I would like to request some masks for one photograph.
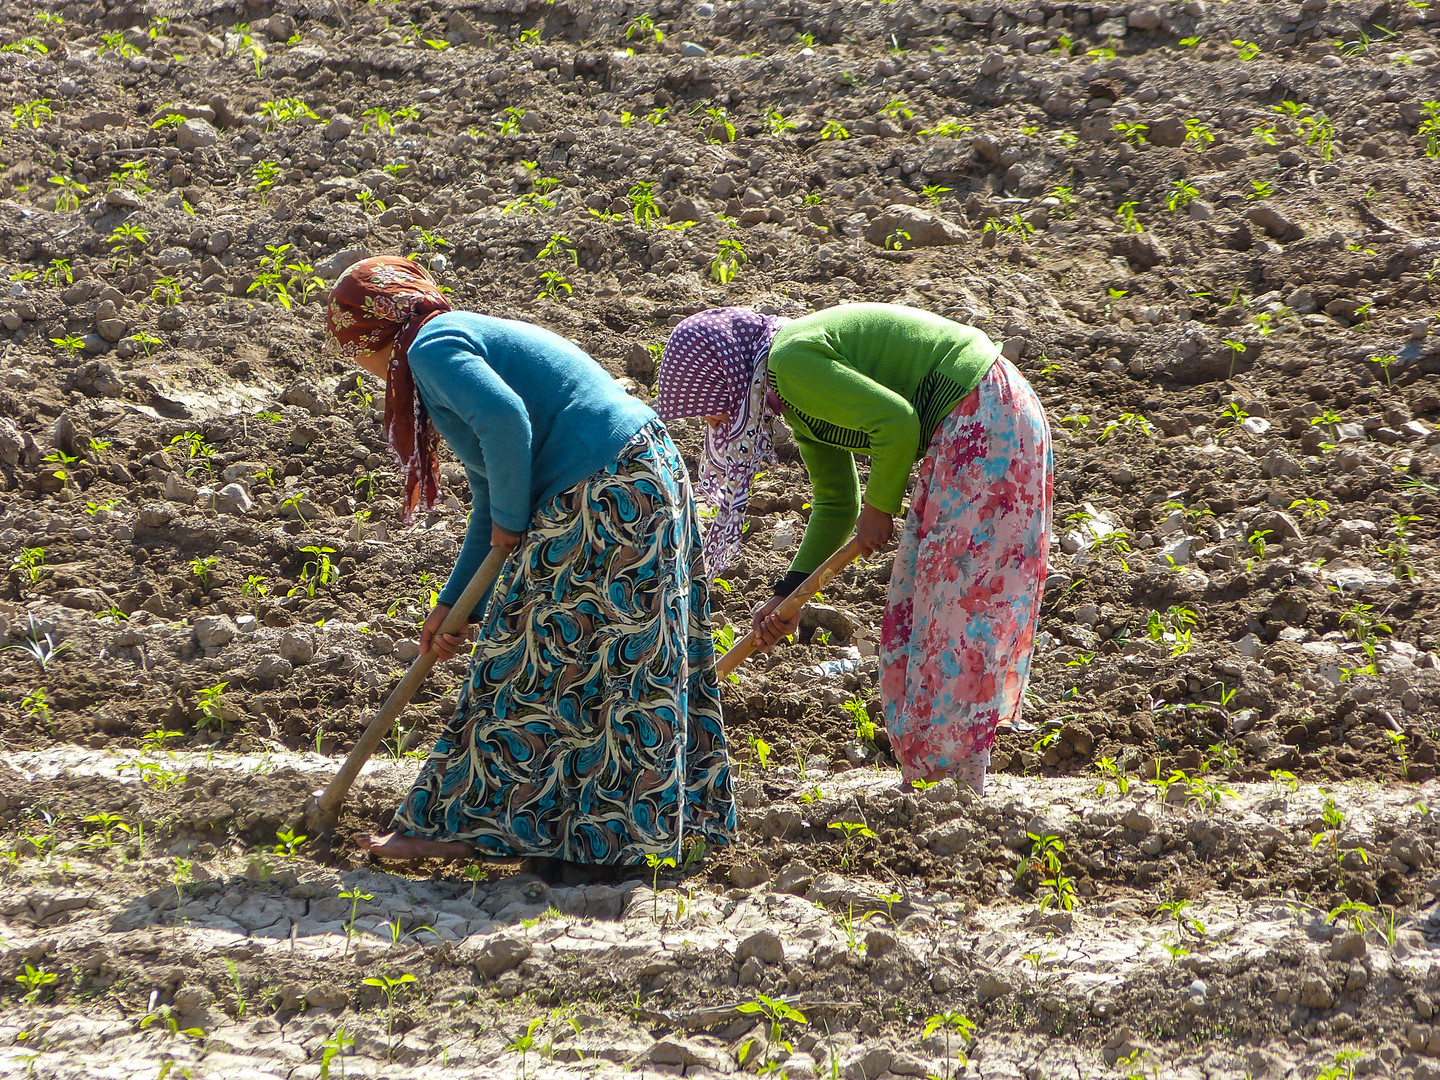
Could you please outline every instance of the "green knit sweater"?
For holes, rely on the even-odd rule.
[[[870,456],[870,472],[864,502],[891,515],[900,513],[911,468],[924,453],[937,426],[966,394],[977,386],[1000,353],[985,333],[925,311],[897,305],[858,303],[830,308],[791,322],[776,332],[768,360],[770,383],[784,404],[784,416],[792,429],[812,483],[812,509],[805,536],[790,567],[792,574],[812,572],[847,540],[859,515],[861,494],[854,454]]]

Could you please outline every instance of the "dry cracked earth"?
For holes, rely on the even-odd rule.
[[[1440,1077],[1440,827],[1440,554],[1440,3],[1150,3],[742,0],[40,4],[0,1],[0,257],[10,290],[0,303],[0,536],[7,574],[0,603],[0,1075],[21,1077],[663,1076],[1256,1078]],[[1001,737],[987,794],[903,786],[878,732],[874,649],[889,563],[852,567],[808,609],[797,640],[742,668],[724,698],[743,817],[739,841],[692,866],[572,889],[493,869],[433,866],[392,874],[354,851],[354,832],[383,826],[455,699],[464,661],[442,667],[357,785],[335,834],[306,836],[297,811],[332,772],[415,653],[417,625],[456,553],[469,492],[452,466],[444,511],[402,529],[374,385],[320,350],[327,285],[363,255],[415,252],[464,307],[534,320],[574,339],[644,399],[668,328],[692,311],[731,302],[789,315],[856,298],[911,304],[984,327],[1018,363],[1044,399],[1056,437],[1056,536],[1024,732]],[[798,542],[810,491],[783,431],[782,463],[758,480],[742,558],[712,601],[737,627]],[[675,426],[692,467],[700,432]]]

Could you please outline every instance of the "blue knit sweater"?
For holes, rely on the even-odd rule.
[[[547,499],[570,488],[613,462],[630,439],[655,416],[650,408],[629,395],[585,352],[561,336],[531,324],[462,312],[448,312],[425,323],[408,352],[408,359],[420,396],[438,432],[467,471],[473,501],[466,536],[456,564],[438,600],[452,606],[489,551],[492,520],[513,533],[525,533],[536,508]]]

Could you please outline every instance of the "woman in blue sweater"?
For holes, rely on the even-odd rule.
[[[420,646],[447,660],[464,644],[463,636],[437,634],[446,614],[492,546],[513,552],[480,621],[480,640],[457,709],[395,816],[393,833],[360,838],[361,846],[386,859],[528,857],[537,871],[553,877],[565,864],[640,865],[651,855],[680,859],[687,839],[728,844],[737,823],[725,744],[698,524],[683,461],[651,409],[628,395],[580,348],[551,332],[523,323],[454,311],[427,273],[412,260],[382,256],[357,263],[337,283],[328,306],[328,344],[386,382],[385,429],[400,466],[405,521],[440,498],[437,450],[442,438],[466,469],[473,502],[457,564],[422,629]]]

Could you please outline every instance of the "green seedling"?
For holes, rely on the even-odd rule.
[[[710,265],[710,275],[717,284],[727,285],[737,276],[740,268],[749,261],[740,240],[722,239],[718,241],[717,252]]]
[[[52,710],[46,693],[43,688],[36,688],[24,697],[21,702],[21,707],[27,717],[37,722],[48,730],[53,729],[51,714]]]
[[[28,632],[20,644],[8,647],[0,651],[20,650],[38,663],[43,673],[48,673],[48,665],[62,652],[70,649],[69,642],[56,643],[51,632],[41,632],[32,621]]]
[[[785,1024],[808,1025],[808,1020],[805,1014],[783,1000],[769,997],[763,994],[757,994],[755,1000],[739,1005],[736,1010],[743,1014],[761,1016],[769,1023],[767,1041],[772,1052],[782,1051],[786,1054],[793,1053],[794,1047],[785,1037]],[[741,1048],[739,1056],[743,1065],[751,1044],[747,1042]]]
[[[752,749],[757,767],[763,770],[768,767],[769,758],[773,750],[760,736],[751,736],[749,741]]]
[[[556,271],[547,270],[540,273],[541,286],[536,299],[547,298],[559,301],[563,295],[568,296],[573,294],[573,286],[563,275]]]
[[[548,241],[537,253],[536,258],[542,260],[554,258],[567,259],[571,262],[573,266],[578,266],[578,254],[571,239],[559,233],[551,235]]]
[[[228,974],[236,999],[235,1019],[243,1020],[246,1014],[247,1006],[244,988],[240,977],[238,968],[234,961],[226,958],[225,962]]]
[[[734,125],[730,120],[729,114],[722,108],[707,108],[704,120],[700,122],[700,133],[708,143],[734,143]]]
[[[22,972],[15,979],[16,983],[25,988],[26,992],[22,999],[24,1004],[30,1005],[37,1004],[46,987],[57,982],[58,974],[46,971],[43,967],[37,969],[28,962],[24,964]]]
[[[10,125],[12,129],[28,126],[33,129],[39,129],[47,121],[53,119],[53,111],[49,108],[50,98],[41,98],[14,105],[12,109],[13,118]]]
[[[277,126],[296,122],[302,119],[318,120],[319,118],[301,98],[291,97],[262,102],[259,107],[259,113],[265,122],[266,131],[273,131]]]
[[[89,195],[88,187],[71,178],[57,175],[49,178],[48,182],[58,187],[55,199],[55,211],[59,213],[78,211],[80,207],[82,198]],[[68,271],[68,260],[52,260],[64,263]],[[49,282],[50,276],[47,271],[45,281]],[[73,276],[69,276],[67,282],[73,282]]]
[[[1248,62],[1259,56],[1263,51],[1260,45],[1254,42],[1248,42],[1241,39],[1232,39],[1230,43],[1237,51],[1237,58],[1243,62]]]
[[[1186,135],[1182,145],[1190,147],[1198,152],[1203,152],[1216,140],[1207,125],[1196,119],[1185,119]]]
[[[910,233],[902,229],[897,229],[891,233],[885,238],[883,246],[887,249],[897,251],[902,250],[905,244],[911,241],[912,238]]]
[[[767,110],[764,120],[765,129],[772,136],[779,137],[787,131],[795,129],[797,125],[792,121],[788,120],[778,108],[771,107]]]
[[[1412,550],[1409,541],[1409,526],[1421,520],[1419,516],[1394,513],[1391,518],[1391,535],[1386,544],[1377,546],[1377,553],[1384,555],[1391,561],[1392,571],[1397,578],[1414,580],[1416,572],[1412,559]]]
[[[50,572],[45,563],[45,552],[43,547],[23,547],[12,559],[11,568],[27,579],[30,584],[36,584],[43,577]]]
[[[176,891],[177,901],[176,922],[180,922],[179,909],[184,905],[184,897],[183,886],[191,877],[193,873],[194,860],[187,860],[177,856],[172,856],[172,866],[171,881]]]
[[[1129,201],[1121,204],[1116,211],[1116,215],[1125,231],[1139,233],[1144,231],[1143,226],[1137,218],[1135,208],[1139,204],[1135,201]]]
[[[1166,202],[1167,210],[1174,212],[1189,206],[1193,202],[1200,197],[1201,193],[1198,189],[1184,179],[1173,181],[1173,189]]]
[[[111,254],[115,256],[115,266],[118,267],[120,253],[124,253],[127,268],[133,267],[135,251],[145,246],[151,240],[148,232],[140,225],[127,223],[115,226],[107,241],[111,246]]]
[[[152,347],[163,344],[161,339],[145,331],[141,331],[128,337],[127,340],[132,341],[140,346],[145,356],[149,359]]]
[[[858,697],[852,697],[841,705],[842,709],[849,713],[855,724],[856,738],[872,746],[876,743],[876,727],[870,716],[868,709],[864,700]]]
[[[1112,124],[1112,129],[1119,134],[1122,140],[1132,146],[1137,148],[1147,142],[1146,133],[1149,129],[1149,125],[1144,123],[1119,121]]]
[[[383,973],[378,977],[369,977],[362,980],[362,984],[379,988],[385,996],[387,1012],[387,1045],[391,1042],[393,1035],[393,1010],[396,996],[403,986],[417,982],[416,977],[410,973],[403,973],[397,979]],[[393,1051],[393,1045],[387,1049],[387,1058]]]
[[[299,849],[308,838],[304,835],[297,835],[290,829],[283,829],[276,832],[277,843],[272,850],[288,861],[293,861],[298,855]]]
[[[850,864],[850,850],[852,842],[857,836],[861,838],[875,838],[877,834],[863,823],[857,822],[842,821],[829,824],[827,828],[841,831],[843,835],[841,858],[840,864],[842,869],[848,869]]]
[[[361,892],[358,886],[352,886],[351,890],[339,892],[340,899],[348,899],[352,900],[349,918],[345,924],[346,940],[345,951],[348,955],[348,949],[354,934],[359,902],[374,900],[373,895]]]
[[[347,1035],[344,1025],[338,1025],[329,1037],[321,1044],[323,1049],[319,1070],[319,1080],[329,1080],[332,1061],[338,1057],[340,1061],[340,1075],[343,1080],[345,1075],[344,1062],[344,1052],[354,1046],[354,1039]]]
[[[1380,367],[1384,376],[1387,388],[1392,388],[1392,383],[1389,371],[1390,367],[1398,362],[1398,355],[1391,354],[1386,356],[1379,356],[1371,357],[1368,362],[1372,363]]]
[[[518,1035],[507,1044],[505,1049],[509,1052],[520,1054],[520,1061],[517,1073],[518,1080],[527,1080],[527,1061],[529,1053],[537,1048],[535,1033],[545,1022],[545,1018],[541,1017],[530,1020],[524,1034]]]
[[[473,906],[479,884],[488,880],[489,873],[488,868],[479,863],[473,863],[463,871],[463,876],[472,881],[472,891],[469,899]]]
[[[1109,757],[1101,757],[1093,766],[1101,777],[1096,790],[1097,797],[1104,795],[1108,789],[1108,785],[1113,784],[1120,795],[1127,795],[1130,785],[1130,779],[1124,766]]]
[[[923,138],[941,137],[950,138],[956,138],[971,131],[972,127],[960,124],[952,119],[939,122],[931,127],[920,130],[917,134]]]
[[[198,580],[202,588],[208,591],[211,579],[211,573],[218,561],[218,556],[208,556],[192,559],[189,565],[192,575]]]
[[[631,206],[631,211],[635,224],[647,228],[661,217],[659,209],[655,202],[653,192],[653,182],[637,182],[628,190],[627,197]]]
[[[840,121],[832,119],[826,121],[821,129],[819,137],[823,140],[834,140],[838,141],[850,138],[850,134],[848,130]]]
[[[662,857],[653,853],[646,855],[647,864],[652,870],[652,919],[658,918],[658,877],[663,868],[675,868],[677,864],[674,857]]]
[[[967,1046],[974,1036],[975,1025],[965,1014],[953,1011],[947,1011],[930,1017],[926,1020],[921,1038],[929,1038],[935,1031],[943,1031],[945,1035],[945,1048],[944,1057],[945,1069],[943,1080],[949,1080],[952,1076],[952,1065],[958,1064],[961,1070],[968,1068],[969,1058],[964,1050],[959,1051],[952,1059],[951,1046],[952,1033],[965,1040]]]
[[[657,45],[664,41],[664,33],[654,25],[653,17],[648,13],[644,13],[635,18],[627,27],[625,35],[625,41],[640,38],[648,39]]]
[[[1427,157],[1434,158],[1440,158],[1440,101],[1427,101],[1422,104],[1424,115],[1417,130],[1417,134],[1424,142],[1424,151]]]
[[[1116,420],[1108,421],[1096,439],[1097,443],[1103,442],[1116,435],[1123,435],[1127,446],[1131,444],[1137,435],[1153,440],[1155,433],[1154,425],[1142,414],[1123,411]]]
[[[301,548],[301,552],[309,557],[302,564],[299,583],[290,589],[288,595],[293,596],[302,593],[309,599],[313,599],[319,586],[332,586],[339,578],[339,567],[330,560],[329,555],[335,553],[335,549],[326,546],[312,545]]]
[[[83,823],[99,826],[99,835],[93,838],[93,845],[107,849],[113,847],[116,842],[114,835],[117,831],[128,837],[134,835],[131,826],[118,814],[102,811],[88,815],[81,819]]]

